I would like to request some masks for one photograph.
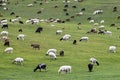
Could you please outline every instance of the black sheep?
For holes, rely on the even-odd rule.
[[[74,40],[73,43],[75,46],[77,42],[77,40]]]
[[[64,51],[62,49],[60,52],[60,56],[64,56]]]
[[[47,70],[46,69],[46,64],[44,63],[40,64],[38,64],[36,68],[34,70],[35,73],[37,69],[39,69],[41,73],[41,69]]]
[[[88,66],[89,72],[92,72],[93,68],[93,64],[91,63],[89,63]]]
[[[42,27],[38,27],[35,32],[38,33],[39,33],[44,29]]]

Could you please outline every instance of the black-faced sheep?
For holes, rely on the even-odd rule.
[[[63,40],[68,40],[72,37],[70,36],[72,35],[66,34],[61,38],[60,37],[60,41]]]
[[[68,65],[63,65],[65,66],[61,66],[58,71],[58,74],[62,73],[60,72],[71,73],[71,71],[72,67]]]
[[[42,69],[46,70],[46,66],[47,67],[45,63],[41,63],[43,64],[38,64],[34,70],[35,73],[38,68],[41,72],[41,68]]]
[[[81,37],[79,41],[88,41],[89,38],[87,37]]]
[[[31,48],[32,46],[34,49],[38,48],[36,49],[40,49],[40,45],[38,44],[31,44]]]

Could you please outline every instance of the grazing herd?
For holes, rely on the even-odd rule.
[[[105,26],[103,25],[105,21],[104,20],[103,18],[100,22],[101,23],[96,23],[94,19],[90,19],[92,18],[90,17],[86,19],[88,20],[91,26],[92,23],[95,28],[94,28],[90,29],[87,33],[86,31],[87,34],[92,33],[98,33],[99,35],[103,35],[105,34],[109,36],[112,36],[112,32],[108,30],[105,30]],[[13,49],[14,50],[11,46],[10,48],[10,40],[8,39],[9,33],[8,31],[3,30],[2,32],[1,30],[0,37],[1,37],[0,40],[3,40],[4,42],[4,46],[8,47],[3,51],[6,53],[13,53]],[[29,24],[38,24],[40,22],[44,21],[48,23],[53,22],[63,23],[65,22],[64,20],[56,19],[51,18],[47,20],[41,20],[37,18],[32,18],[34,19],[27,19],[25,23],[27,24],[31,23]],[[50,61],[55,60],[57,60],[57,55],[58,57],[57,50],[58,49],[50,48],[52,49],[48,49],[48,51],[44,54],[50,58]],[[58,41],[68,41],[73,37],[69,34],[64,34],[64,36],[63,34],[63,29],[59,30],[56,31],[56,36],[61,35],[63,35]],[[60,66],[60,68],[58,70],[58,74],[61,74],[62,72],[68,74],[66,73],[71,73],[72,67],[73,66],[67,65],[62,65],[64,66]],[[89,61],[90,63],[88,65],[88,71],[91,72],[93,71],[93,67],[94,67],[96,63],[98,67],[100,65],[96,58],[90,58]],[[45,70],[46,72],[47,66],[45,63],[40,63],[42,64],[39,64],[35,67],[33,71],[35,72],[39,69],[40,71]],[[21,24],[25,24],[24,23],[21,19],[21,17],[20,16],[16,16],[16,18],[8,20],[13,24],[17,22]],[[0,23],[2,27],[0,28],[5,29],[9,29],[8,26],[8,24],[7,19],[2,19],[1,18]],[[24,59],[20,57],[15,58],[12,62],[12,63],[21,64],[23,63]],[[30,46],[34,49],[41,50],[41,47],[39,43],[32,43]],[[104,12],[102,9],[98,9],[93,12],[93,16],[101,14],[105,13]],[[18,40],[25,40],[25,37],[28,37],[24,34],[18,34],[17,39]],[[85,36],[84,36],[79,39],[80,42],[87,42],[89,41],[89,37]],[[110,53],[115,53],[116,51],[116,46],[109,46],[109,49],[108,49]],[[38,27],[35,31],[35,33],[41,33],[43,31],[43,27]],[[65,5],[64,6],[65,9],[63,9],[66,15],[67,16],[71,15],[67,12],[67,8],[69,5],[67,4]],[[64,50],[62,50],[59,52],[59,56],[64,56],[65,54]],[[78,12],[80,13],[76,13],[76,16],[81,16],[83,15],[83,12]],[[74,39],[72,44],[76,45],[78,40]],[[69,20],[75,17],[75,16],[71,16],[71,18],[66,19],[67,22],[71,21]],[[28,4],[27,7],[34,7],[34,5],[32,4]],[[113,10],[113,12],[116,12],[117,11],[117,7],[114,7]],[[98,28],[100,29],[98,29],[95,27],[99,25],[99,24],[103,24]],[[81,11],[85,11],[87,9],[83,8],[82,7]],[[11,12],[10,15],[15,15],[15,13],[13,12]],[[17,31],[22,32],[23,30],[21,28]],[[74,0],[78,2],[84,1],[82,0]],[[43,13],[42,12],[42,11],[38,11],[37,14]],[[69,0],[65,0],[66,2],[64,3],[69,3]],[[72,8],[77,8],[77,6],[72,6]],[[111,24],[110,26],[115,26],[115,24]],[[55,8],[58,8],[57,4],[56,6],[55,4]],[[120,17],[117,18],[120,19]],[[54,26],[53,24],[52,27]],[[41,4],[42,6],[42,3]]]

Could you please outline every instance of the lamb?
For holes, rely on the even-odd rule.
[[[73,44],[76,45],[77,41],[78,40],[73,40]]]
[[[91,63],[89,63],[88,66],[89,72],[92,72],[93,68],[93,64]]]
[[[79,41],[88,41],[89,38],[87,37],[81,37]]]
[[[19,64],[23,64],[21,63],[25,60],[23,58],[19,57],[15,58],[12,62],[14,65],[14,63]]]
[[[112,36],[112,32],[110,31],[105,31],[105,35],[106,34],[110,36]]]
[[[41,63],[43,64],[38,64],[37,66],[34,70],[35,73],[37,69],[39,69],[41,73],[41,69],[42,69],[46,70],[46,66],[47,67],[45,63]]]
[[[93,58],[90,58],[89,60],[92,64],[96,64],[95,63],[99,66],[99,61],[98,63],[97,59]]]
[[[24,34],[20,34],[17,36],[17,40],[22,39],[20,40],[24,40],[25,35]]]
[[[35,48],[36,50],[36,48],[40,49],[40,45],[38,44],[31,44],[31,47]]]
[[[8,39],[6,39],[4,43],[4,46],[8,46],[9,48],[10,44],[10,43]]]
[[[4,52],[8,53],[12,53],[13,52],[13,48],[11,47],[9,47],[5,49]]]
[[[71,71],[72,67],[68,65],[63,65],[65,66],[61,66],[58,71],[58,74],[62,73],[60,72],[65,72],[67,75],[67,73],[71,73]]]
[[[64,56],[64,51],[62,50],[58,53],[60,53],[60,56]]]
[[[109,50],[111,53],[115,53],[116,51],[116,46],[109,46]]]

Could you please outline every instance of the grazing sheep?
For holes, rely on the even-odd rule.
[[[74,40],[73,43],[75,46],[77,42],[77,40]]]
[[[31,44],[31,47],[35,48],[36,50],[36,48],[40,49],[40,45],[38,44]]]
[[[54,52],[53,53],[57,54],[57,50],[55,49],[49,49],[46,54],[47,56],[50,52]]]
[[[34,70],[35,73],[37,69],[39,69],[41,73],[41,69],[42,69],[46,70],[46,66],[47,67],[45,63],[41,63],[43,64],[38,64]]]
[[[32,3],[27,5],[28,7],[32,7],[34,5]]]
[[[110,31],[105,30],[105,34],[108,34],[106,35],[112,36],[112,32]]]
[[[40,32],[44,29],[42,27],[38,27],[35,32],[38,33],[42,33]]]
[[[23,30],[21,28],[17,31],[19,32],[22,32]]]
[[[57,58],[55,53],[53,52],[49,52],[48,55],[50,56],[50,60],[54,60],[52,59],[56,60]]]
[[[81,37],[79,41],[88,41],[89,38],[87,37]]]
[[[9,48],[10,44],[10,43],[8,39],[6,39],[4,43],[4,46],[8,46]]]
[[[60,53],[60,56],[64,56],[64,51],[62,50],[58,53]]]
[[[8,53],[12,53],[13,52],[13,48],[11,47],[9,47],[5,49],[4,52]]]
[[[90,58],[89,60],[92,64],[96,64],[95,63],[99,66],[99,61],[98,63],[97,59],[93,58]]]
[[[93,68],[93,64],[91,63],[89,63],[88,66],[89,72],[92,72]]]
[[[67,73],[71,73],[71,71],[72,67],[68,65],[63,65],[65,66],[61,66],[58,71],[58,74],[62,73],[60,72],[65,72],[67,75]]]
[[[115,53],[116,51],[116,46],[111,46],[110,45],[109,50],[111,53]]]
[[[24,34],[20,34],[17,36],[17,40],[21,40],[19,39],[24,40],[25,35]]]
[[[57,30],[56,33],[56,35],[58,35],[62,34],[63,31],[61,30]]]
[[[23,64],[21,63],[25,60],[23,59],[24,58],[19,57],[15,58],[12,62],[12,63],[21,64]]]
[[[60,41],[63,40],[68,40],[72,37],[70,36],[72,35],[66,34],[61,38],[60,37]]]
[[[106,21],[103,20],[101,20],[100,23],[102,24]]]
[[[1,36],[7,36],[8,35],[8,31],[2,31],[1,34]]]

